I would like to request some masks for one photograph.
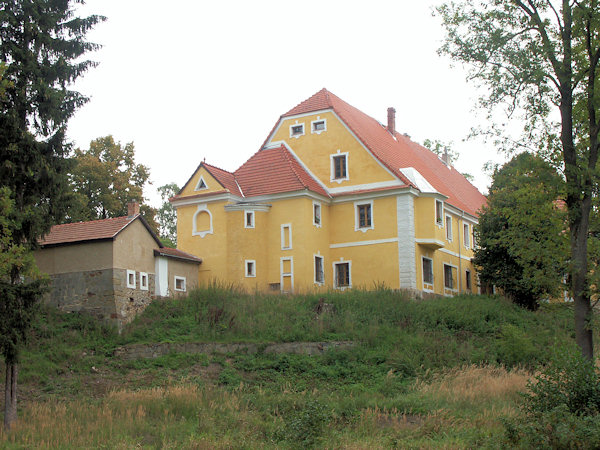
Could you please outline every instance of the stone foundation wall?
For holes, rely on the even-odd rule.
[[[127,271],[123,269],[106,269],[94,271],[76,272],[51,275],[51,291],[45,298],[45,302],[66,312],[84,312],[102,320],[114,323],[120,329],[126,324],[132,321],[136,315],[144,310],[154,298],[155,282],[155,274],[148,273],[148,290],[140,290],[140,273],[136,271],[136,289],[128,288],[126,283]]]
[[[114,319],[116,314],[113,285],[113,269],[109,269],[90,271],[76,272],[51,275],[51,291],[45,298],[45,302],[66,312],[85,312],[103,320],[109,320]]]
[[[113,278],[115,311],[119,329],[124,325],[133,321],[136,315],[140,313],[156,298],[155,293],[155,275],[148,272],[148,289],[144,290],[140,289],[140,272],[136,271],[136,288],[127,288],[127,271],[124,269],[113,269]]]

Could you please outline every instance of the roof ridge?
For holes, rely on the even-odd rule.
[[[84,221],[70,222],[65,223],[61,224],[56,224],[51,227],[53,228],[68,226],[71,226],[81,224],[87,224],[103,222],[109,221],[113,221],[119,219],[128,219],[130,216],[126,216],[109,217],[102,219],[96,219]],[[135,216],[132,216],[132,221]]]

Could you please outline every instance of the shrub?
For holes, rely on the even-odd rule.
[[[331,419],[331,414],[326,411],[326,406],[317,400],[309,400],[302,406],[286,415],[284,425],[276,431],[275,436],[277,440],[284,440],[291,444],[293,448],[310,448],[315,446],[322,434],[325,427]]]
[[[583,358],[579,351],[562,349],[553,359],[527,386],[528,392],[523,395],[522,416],[514,420],[505,422],[506,437],[510,445],[528,448],[600,448],[600,375],[600,371],[593,362]]]

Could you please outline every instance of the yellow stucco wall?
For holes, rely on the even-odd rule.
[[[305,165],[309,167],[313,174],[321,180],[328,188],[332,188],[355,185],[388,181],[392,181],[396,178],[379,164],[332,112],[327,112],[316,115],[312,115],[296,118],[284,119],[270,141],[272,142],[285,141]],[[330,155],[337,154],[338,150],[342,153],[348,152],[348,171],[349,179],[339,183],[331,180],[331,160]],[[326,119],[327,130],[317,134],[311,132],[311,122],[318,119]],[[305,134],[297,138],[290,137],[290,125],[304,123]]]

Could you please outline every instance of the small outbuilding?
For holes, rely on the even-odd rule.
[[[189,289],[197,284],[199,266],[202,262],[201,258],[179,250],[165,247],[139,212],[139,205],[133,202],[129,207],[128,216],[92,221],[55,225],[40,243],[40,249],[35,252],[35,259],[40,270],[51,277],[51,290],[45,301],[67,312],[82,311],[116,324],[120,330],[124,324],[128,323],[154,299],[158,297],[185,295]]]

